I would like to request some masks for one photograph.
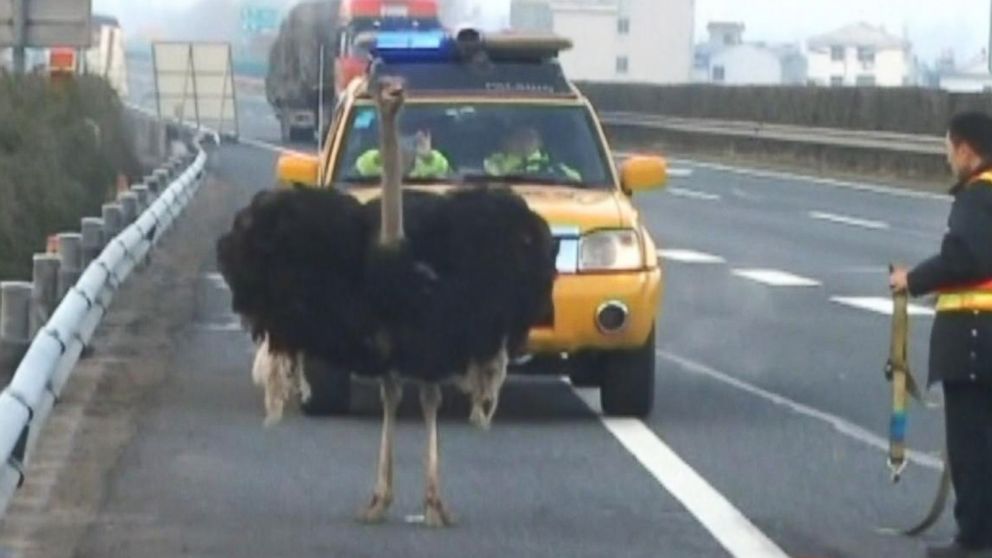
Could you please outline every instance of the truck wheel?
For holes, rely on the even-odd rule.
[[[634,349],[607,353],[603,361],[603,373],[601,387],[601,405],[605,414],[612,416],[645,417],[651,413],[654,403],[655,389],[655,334],[654,327],[644,345]]]
[[[304,375],[309,385],[311,393],[310,399],[301,405],[303,413],[308,416],[339,416],[349,414],[351,405],[351,376],[350,372],[333,367],[321,359],[306,354],[303,361]]]

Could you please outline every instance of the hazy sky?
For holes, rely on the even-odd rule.
[[[945,48],[953,48],[962,61],[974,56],[988,43],[990,0],[695,0],[697,15],[696,35],[699,40],[705,37],[706,23],[715,20],[743,21],[747,28],[745,35],[747,40],[786,41],[800,41],[806,37],[828,31],[851,22],[861,21],[884,26],[891,32],[901,35],[905,31],[921,58],[930,62]],[[125,27],[143,26],[165,13],[178,11],[193,4],[196,0],[93,0],[97,11],[119,14]],[[497,13],[509,5],[509,0],[474,0],[489,14]],[[255,0],[260,3],[293,4],[296,0]],[[232,0],[207,0],[221,2]]]

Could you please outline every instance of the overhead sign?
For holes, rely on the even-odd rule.
[[[92,11],[91,0],[0,0],[0,47],[28,47],[32,48],[69,47],[86,48],[91,46],[92,38],[91,23]]]
[[[152,45],[158,117],[192,124],[224,134],[237,136],[239,132],[231,46],[227,43],[205,43],[159,42]]]
[[[280,14],[278,9],[270,7],[254,6],[248,6],[242,7],[241,16],[241,22],[243,31],[250,33],[255,33],[275,30],[279,27]]]

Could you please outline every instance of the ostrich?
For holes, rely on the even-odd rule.
[[[336,367],[379,380],[383,420],[373,496],[359,518],[369,522],[383,522],[393,499],[393,447],[396,418],[404,382],[417,383],[427,432],[425,524],[440,528],[454,523],[440,495],[438,413],[442,400],[441,384],[451,382],[469,395],[472,403],[470,422],[487,429],[496,411],[509,360],[523,352],[530,328],[553,309],[551,297],[555,274],[556,247],[547,223],[509,189],[481,187],[457,188],[447,193],[403,192],[397,124],[405,96],[402,81],[383,77],[373,90],[379,111],[381,152],[384,163],[381,198],[365,204],[334,190],[300,189],[262,192],[235,219],[233,229],[217,242],[220,270],[231,287],[234,309],[245,319],[256,338],[266,338],[275,353],[316,355]]]

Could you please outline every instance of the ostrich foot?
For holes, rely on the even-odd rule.
[[[440,498],[434,497],[435,498],[428,497],[425,502],[425,525],[432,528],[452,527],[455,523],[452,515],[448,512]]]
[[[378,524],[384,522],[387,513],[392,502],[392,495],[386,495],[382,496],[374,494],[370,503],[366,509],[359,515],[359,521],[370,524]]]

